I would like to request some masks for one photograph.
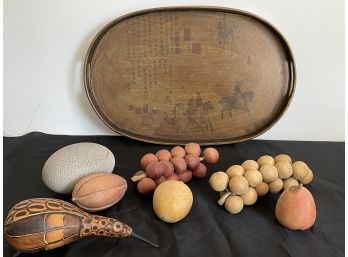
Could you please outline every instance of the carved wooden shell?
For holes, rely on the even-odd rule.
[[[84,236],[89,236],[93,235],[97,236],[122,237],[128,236],[132,233],[132,229],[127,225],[114,219],[100,216],[91,215],[81,210],[75,206],[62,200],[45,198],[38,198],[23,201],[15,205],[10,211],[4,223],[4,231],[6,240],[18,251],[29,252],[33,252],[53,249],[73,242]]]

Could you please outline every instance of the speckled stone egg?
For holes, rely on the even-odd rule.
[[[72,192],[74,187],[78,180],[87,175],[97,172],[105,172],[112,173],[115,165],[115,158],[112,152],[107,148],[99,144],[84,142],[69,145],[58,150],[50,156],[44,165],[42,172],[42,177],[45,184],[52,190],[58,193],[68,194]]]

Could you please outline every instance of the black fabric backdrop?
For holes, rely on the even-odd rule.
[[[192,180],[188,184],[194,194],[194,201],[192,209],[186,218],[175,224],[168,224],[161,221],[155,216],[152,207],[152,196],[140,196],[130,179],[131,175],[140,168],[139,159],[146,153],[169,147],[138,142],[124,137],[110,136],[60,136],[37,133],[31,133],[21,137],[4,138],[4,172],[3,176],[4,190],[4,219],[12,206],[21,200],[37,197],[52,197],[70,201],[70,195],[60,195],[49,190],[44,184],[41,178],[42,167],[49,156],[60,148],[73,143],[89,141],[107,146],[114,154],[117,162],[114,171],[128,180],[128,189],[124,198],[115,206],[96,214],[117,218],[131,225],[136,232],[158,243],[161,248],[155,248],[134,238],[119,239],[107,238],[84,238],[72,244],[51,251],[32,254],[20,254],[24,256],[85,256],[191,256],[235,256],[252,257],[256,256],[329,257],[344,255],[344,142],[303,142],[254,140],[232,145],[216,146],[222,158],[219,163],[209,167],[207,177],[202,180]],[[260,156],[266,154],[273,156],[280,153],[287,153],[296,160],[304,160],[314,171],[314,181],[307,187],[313,195],[317,205],[317,219],[315,225],[308,231],[290,231],[277,224],[274,213],[275,205],[279,194],[274,195],[270,194],[260,198],[255,205],[245,208],[237,215],[230,214],[217,204],[218,196],[208,185],[208,178],[212,172],[226,169],[233,164],[238,164],[247,159],[256,159]],[[10,256],[15,252],[4,240],[4,256]]]

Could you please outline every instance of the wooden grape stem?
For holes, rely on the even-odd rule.
[[[226,189],[224,194],[222,195],[218,201],[219,206],[220,205],[223,205],[228,197],[233,194],[228,190]]]
[[[135,182],[142,180],[142,179],[147,177],[148,176],[144,173],[145,174],[137,175],[136,175],[132,177],[131,178],[132,181]]]
[[[303,188],[303,184],[301,183],[298,184],[300,185],[295,185],[290,187],[289,190],[289,191],[294,192],[299,191],[297,190],[301,189],[302,186]]]

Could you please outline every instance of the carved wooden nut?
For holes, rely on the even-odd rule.
[[[99,211],[110,207],[118,202],[124,195],[127,189],[127,183],[125,179],[118,175],[106,173],[97,173],[90,175],[83,178],[75,185],[72,195],[72,201],[78,206],[82,209],[91,212]]]

